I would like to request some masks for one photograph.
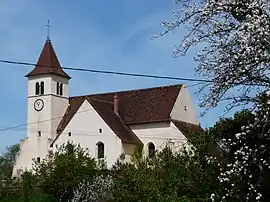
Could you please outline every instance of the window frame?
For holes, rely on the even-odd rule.
[[[40,93],[40,86],[39,82],[36,82],[35,87],[35,95],[39,95]]]
[[[63,94],[63,83],[60,83],[59,86],[59,95],[62,96]]]
[[[155,157],[156,155],[156,147],[154,143],[153,142],[149,142],[147,145],[147,153],[149,158],[151,159]]]
[[[100,142],[96,143],[96,157],[99,159],[104,159],[105,155],[105,146],[103,142]]]
[[[42,80],[40,83],[40,95],[43,95],[44,93],[44,82]]]

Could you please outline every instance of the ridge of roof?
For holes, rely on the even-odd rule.
[[[62,68],[57,57],[52,44],[51,41],[52,40],[46,40],[36,65],[32,71],[25,76],[27,77],[41,75],[48,74],[52,74],[56,75],[70,79],[71,78]]]
[[[86,94],[74,96],[69,97],[72,98],[81,97],[90,96],[96,96],[106,94],[114,94],[130,92],[139,91],[150,90],[163,88],[174,87],[180,87],[180,88],[185,84],[173,84],[171,85],[157,86],[146,88],[130,89],[118,91],[101,92],[97,93],[90,94]]]

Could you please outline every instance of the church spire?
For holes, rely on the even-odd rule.
[[[51,27],[50,24],[50,20],[48,20],[48,22],[46,26],[47,28],[47,41],[49,41],[50,40],[49,33]]]
[[[37,63],[34,69],[29,73],[25,76],[27,77],[39,75],[50,74],[52,74],[64,77],[70,79],[71,77],[66,73],[65,73],[60,64],[57,57],[52,45],[51,40],[48,38],[45,43],[42,51],[39,58]]]

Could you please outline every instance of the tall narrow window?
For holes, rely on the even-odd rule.
[[[155,157],[155,145],[153,143],[149,143],[148,146],[148,154],[149,158],[151,158]]]
[[[63,93],[63,85],[64,84],[60,83],[59,89],[59,93],[62,97]]]
[[[96,144],[97,148],[97,158],[100,158],[98,159],[103,158],[104,158],[104,144],[101,142],[99,142]]]
[[[39,82],[36,82],[36,84],[35,88],[36,86],[35,90],[35,94],[38,95],[39,95],[40,91],[39,90]]]
[[[38,131],[38,137],[41,137],[41,131]]]
[[[37,157],[37,163],[40,163],[41,161],[40,157]]]
[[[57,82],[56,93],[58,96],[59,94],[59,82]]]
[[[44,93],[44,83],[45,82],[41,81],[40,88],[40,94],[43,95]]]

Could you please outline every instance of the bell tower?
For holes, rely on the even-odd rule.
[[[28,102],[27,133],[28,141],[32,148],[32,158],[40,160],[46,157],[50,148],[50,143],[56,135],[56,129],[69,104],[69,81],[71,77],[63,70],[59,62],[53,47],[51,40],[47,38],[37,63],[33,70],[25,76],[28,78]]]
[[[33,160],[39,162],[47,156],[52,149],[50,146],[57,133],[57,127],[69,105],[69,81],[71,78],[62,68],[58,60],[51,41],[49,37],[49,30],[50,26],[48,21],[47,39],[44,45],[36,65],[33,70],[26,75],[28,79],[28,93],[27,122],[27,138],[20,141],[20,150],[16,156],[16,161],[13,170],[12,176],[20,176],[23,170],[32,170],[33,164]]]

